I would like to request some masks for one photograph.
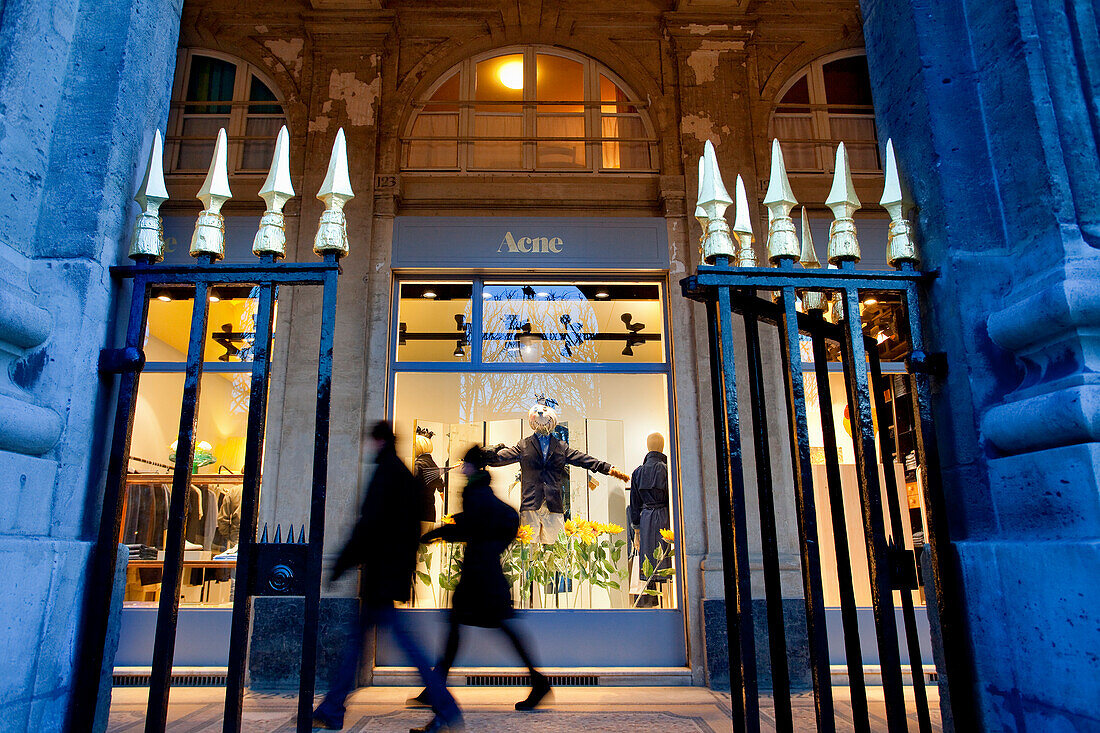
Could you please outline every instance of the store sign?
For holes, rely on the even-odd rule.
[[[605,218],[503,217],[397,217],[395,221],[392,257],[393,268],[475,268],[632,269],[667,270],[669,265],[666,219],[658,217]]]

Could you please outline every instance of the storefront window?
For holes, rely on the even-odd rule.
[[[440,478],[426,521],[441,522],[462,509],[463,476],[456,470],[471,444],[520,449],[536,440],[528,415],[534,404],[550,405],[555,415],[546,451],[570,452],[541,496],[546,517],[527,514],[534,497],[519,463],[511,462],[507,449],[499,452],[503,464],[490,469],[495,494],[521,512],[521,532],[503,558],[518,607],[613,609],[676,607],[675,485],[666,459],[668,496],[636,500],[632,516],[630,487],[605,472],[611,465],[629,474],[646,460],[652,435],[659,435],[665,456],[670,455],[669,380],[664,332],[664,308],[661,282],[519,281],[474,278],[471,282],[399,281],[392,412],[401,454],[412,468],[426,461]],[[422,547],[415,585],[415,606],[429,608],[449,606],[462,546],[436,544]],[[473,337],[461,358],[453,335],[462,324]],[[445,346],[441,335],[445,326],[451,329]]]
[[[250,287],[225,286],[211,291],[203,373],[199,390],[192,480],[188,489],[180,604],[229,607],[239,538],[244,456],[250,389],[256,295]],[[128,605],[155,605],[160,599],[169,505],[185,377],[184,371],[193,302],[193,287],[155,288],[150,297],[148,327],[144,348],[148,362],[139,382],[119,540],[130,548],[124,601]]]

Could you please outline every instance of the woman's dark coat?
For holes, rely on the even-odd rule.
[[[670,519],[667,458],[660,451],[651,451],[646,456],[642,465],[636,468],[631,477],[629,516],[631,525],[637,528],[641,555],[644,560],[648,559],[654,570],[671,568],[670,546],[660,537],[660,529],[670,529]],[[654,560],[654,554],[659,545],[665,548],[665,558],[658,568]],[[643,570],[640,574],[643,581],[649,579]]]
[[[421,485],[398,456],[392,444],[383,448],[376,457],[377,466],[366,490],[360,518],[334,566],[332,576],[333,581],[355,565],[361,566],[360,595],[366,605],[384,605],[409,601],[419,544],[423,491]]]
[[[423,540],[429,542],[435,539],[466,543],[461,575],[453,596],[452,607],[452,619],[458,624],[487,627],[499,627],[502,622],[513,615],[510,587],[501,567],[501,555],[516,537],[519,526],[519,516],[513,508],[495,496],[490,486],[490,475],[482,469],[471,476],[463,493],[463,511],[454,515],[454,524],[445,525],[424,535]]]
[[[433,456],[429,453],[422,453],[414,460],[413,473],[422,486],[423,495],[422,500],[424,509],[421,519],[427,522],[436,522],[435,492],[444,493],[444,483],[441,470],[435,462]]]

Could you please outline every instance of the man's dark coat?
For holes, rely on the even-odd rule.
[[[567,465],[573,465],[604,474],[609,474],[611,464],[569,447],[566,443],[555,436],[550,435],[547,453],[544,458],[537,436],[533,435],[522,440],[516,446],[500,448],[495,452],[495,458],[490,465],[501,466],[518,462],[520,466],[521,498],[521,511],[538,510],[544,501],[550,513],[563,513],[564,509],[561,488]]]

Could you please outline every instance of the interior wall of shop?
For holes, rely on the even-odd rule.
[[[728,188],[741,172],[752,201],[762,198],[768,171],[768,116],[779,89],[803,66],[826,53],[862,46],[859,13],[855,0],[831,0],[793,9],[786,3],[762,2],[747,16],[739,3],[642,3],[625,10],[611,2],[570,2],[537,8],[503,2],[478,5],[387,3],[385,10],[345,10],[299,0],[277,9],[259,2],[226,8],[212,0],[194,0],[185,6],[180,45],[211,48],[239,56],[267,72],[284,96],[292,142],[291,165],[298,198],[288,205],[288,259],[312,260],[312,238],[321,206],[312,198],[320,183],[336,128],[346,130],[355,198],[346,206],[351,252],[343,263],[338,306],[326,540],[329,556],[338,550],[358,512],[361,480],[373,468],[361,439],[371,422],[387,414],[393,216],[400,215],[463,215],[664,216],[667,220],[672,284],[698,265],[699,227],[693,216],[697,160],[707,139],[714,141]],[[467,56],[523,42],[556,45],[586,54],[609,66],[643,100],[659,140],[659,172],[649,176],[402,174],[398,144],[414,101],[443,73]],[[683,493],[683,542],[689,658],[696,683],[728,684],[721,566],[705,318],[701,309],[683,300],[675,289],[670,295],[677,456]],[[306,515],[312,450],[313,387],[319,302],[296,292],[281,300],[260,522],[300,523]],[[780,509],[781,561],[795,626],[801,605],[793,503]],[[263,207],[256,194],[263,177],[235,177],[228,213],[256,215]],[[792,184],[799,199],[822,212],[829,181],[821,176],[795,177]],[[193,198],[202,178],[177,176],[168,182],[177,207],[197,212]],[[354,595],[354,578],[324,589],[331,598]],[[876,201],[880,180],[857,180],[864,201]],[[788,455],[782,430],[774,429],[773,455]],[[755,226],[761,241],[767,229],[762,206]],[[778,375],[768,384],[774,395],[783,394]]]
[[[61,730],[74,687],[86,571],[98,525],[105,458],[103,438],[110,397],[97,371],[98,352],[108,341],[116,292],[107,269],[124,254],[135,209],[131,199],[141,179],[153,131],[165,124],[181,7],[179,0],[135,0],[108,3],[50,2],[7,0],[0,4],[0,238],[0,496],[0,584],[6,589],[0,600],[0,712],[5,730]]]
[[[867,48],[881,135],[891,136],[918,203],[925,267],[940,274],[931,286],[927,319],[936,350],[948,353],[948,373],[936,386],[936,417],[955,558],[965,583],[963,599],[978,720],[957,721],[956,730],[1094,730],[1099,728],[1100,666],[1100,403],[1096,396],[1100,212],[1097,101],[1100,55],[1095,4],[1034,0],[946,1],[863,0]],[[956,717],[971,707],[959,704]]]

